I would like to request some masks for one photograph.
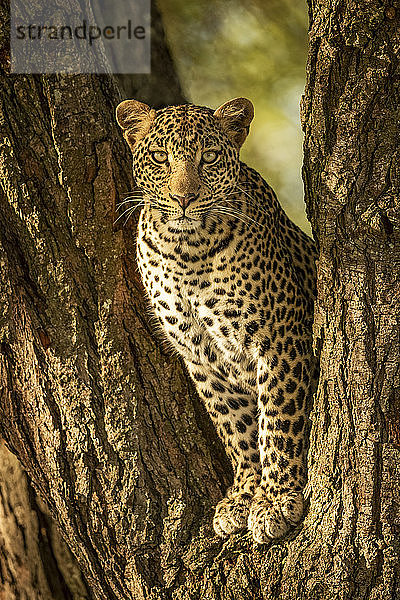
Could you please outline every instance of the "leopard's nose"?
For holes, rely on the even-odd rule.
[[[178,202],[178,203],[181,207],[185,209],[190,203],[191,202],[198,198],[199,194],[191,193],[185,195],[181,195],[173,194],[170,193],[170,198]]]

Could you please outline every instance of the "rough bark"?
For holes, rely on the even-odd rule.
[[[309,459],[312,496],[310,513],[302,533],[296,541],[296,564],[305,574],[302,589],[318,598],[400,599],[399,529],[400,525],[400,393],[400,251],[399,238],[400,140],[399,119],[400,91],[399,47],[400,4],[396,2],[350,2],[310,2],[311,28],[307,87],[303,105],[305,148],[304,170],[308,211],[320,245],[318,276],[318,297],[314,328],[315,346],[321,349],[321,380],[312,418],[313,426]]]
[[[54,521],[50,518],[46,509],[34,493],[27,478],[17,458],[1,442],[0,450],[0,599],[5,600],[89,600],[92,596],[83,581],[78,567],[68,548],[61,538]]]
[[[151,105],[152,107],[159,108],[166,105],[173,105],[185,103],[187,101],[185,97],[175,69],[165,35],[159,10],[155,0],[152,0],[151,5],[152,20],[151,39],[151,73],[148,75],[116,75],[121,86],[123,98],[133,98]],[[127,10],[129,10],[129,4],[127,4]]]
[[[147,74],[117,74],[116,76],[121,88],[122,98],[133,98],[145,102],[155,108],[159,108],[166,105],[187,103],[180,84],[166,39],[161,16],[155,0],[151,0],[151,72]],[[90,0],[96,12],[102,14],[106,21],[111,22],[126,23],[132,16],[133,3],[105,3],[101,0]],[[110,19],[105,18],[108,13]]]
[[[191,529],[204,509],[222,496],[220,487],[229,469],[202,408],[197,404],[178,361],[160,348],[160,342],[153,339],[146,313],[146,304],[134,265],[134,230],[113,231],[113,204],[118,194],[131,189],[129,157],[111,116],[119,99],[111,79],[95,77],[2,77],[2,113],[3,117],[1,231],[2,379],[1,432],[26,469],[41,497],[45,500],[86,575],[95,596],[102,598],[138,598],[168,575],[172,580],[179,564],[170,548],[191,536]]]
[[[310,4],[311,24],[307,87],[303,105],[306,198],[311,220],[321,247],[315,327],[316,347],[321,356],[321,379],[313,410],[309,458],[310,502],[305,522],[285,540],[254,548],[246,532],[221,543],[211,532],[211,507],[221,496],[231,473],[210,423],[180,365],[154,337],[134,262],[134,223],[115,232],[113,203],[131,187],[129,157],[112,117],[119,97],[112,80],[105,77],[2,77],[2,196],[0,206],[1,401],[0,429],[49,508],[87,580],[92,596],[99,599],[256,600],[341,599],[364,600],[400,598],[399,581],[400,474],[399,371],[399,216],[397,202],[399,183],[399,127],[398,8],[373,1],[365,3],[317,1]]]

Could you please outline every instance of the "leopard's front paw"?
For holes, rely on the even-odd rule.
[[[248,521],[248,528],[252,533],[254,541],[258,543],[264,543],[268,542],[272,539],[281,537],[287,533],[291,527],[295,525],[301,520],[304,510],[304,501],[302,492],[290,492],[271,499],[260,490],[256,494],[253,499],[250,510]]]
[[[251,502],[251,495],[249,494],[243,493],[229,496],[225,498],[217,504],[213,521],[213,526],[215,531],[218,536],[223,537],[240,530],[246,528],[248,519]]]

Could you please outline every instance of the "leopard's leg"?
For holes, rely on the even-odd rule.
[[[310,337],[305,336],[301,338],[289,335],[272,350],[259,360],[258,367],[259,440],[262,471],[262,478],[253,498],[248,523],[250,529],[256,542],[263,543],[283,535],[301,520],[304,509],[303,490],[306,480],[305,457],[306,408],[308,396],[311,391],[311,377],[314,366]]]
[[[258,436],[257,401],[256,395],[245,390],[237,383],[232,383],[232,375],[229,368],[217,359],[210,365],[188,364],[189,372],[196,383],[196,387],[200,396],[203,400],[220,437],[231,460],[234,472],[234,481],[225,498],[217,504],[213,523],[215,532],[219,535],[224,536],[247,527],[248,516],[251,502],[256,486],[260,479],[261,469],[259,457]]]

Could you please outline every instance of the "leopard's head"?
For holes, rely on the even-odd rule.
[[[125,138],[133,153],[133,172],[135,181],[145,200],[154,210],[154,214],[183,227],[188,223],[201,223],[204,217],[224,198],[235,190],[238,180],[240,167],[239,150],[247,136],[254,113],[253,105],[247,98],[237,98],[227,102],[214,111],[208,108],[191,105],[172,106],[156,111],[136,100],[125,100],[116,108],[117,122],[123,130]]]

